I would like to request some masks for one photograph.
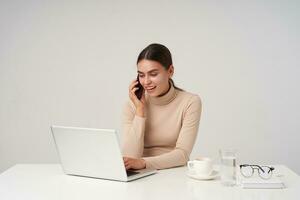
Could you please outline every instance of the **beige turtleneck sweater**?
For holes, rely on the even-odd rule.
[[[123,123],[122,146],[123,156],[138,158],[143,158],[146,162],[146,168],[151,168],[160,169],[169,168],[177,166],[185,165],[188,160],[197,136],[202,106],[199,96],[184,91],[180,91],[171,86],[171,87],[167,94],[161,97],[153,97],[146,95],[146,114],[144,118],[135,115],[136,108],[130,100],[126,105],[123,114]]]

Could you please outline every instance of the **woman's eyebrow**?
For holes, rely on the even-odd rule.
[[[160,70],[156,69],[154,69],[149,71],[146,73],[158,72]],[[137,72],[140,74],[145,74],[143,72],[139,71]]]

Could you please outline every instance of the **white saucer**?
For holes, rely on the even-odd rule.
[[[201,176],[194,173],[194,172],[189,171],[188,170],[186,174],[191,178],[199,180],[208,180],[215,179],[219,175],[217,171],[213,170],[213,171],[210,175],[206,176],[202,176],[201,174]]]

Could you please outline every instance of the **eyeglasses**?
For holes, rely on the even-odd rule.
[[[272,176],[274,168],[275,169],[274,167],[264,166],[255,165],[243,164],[244,165],[240,165],[240,171],[243,176],[249,178],[247,177],[251,177],[254,173],[254,170],[257,170],[259,175],[262,179],[270,179]]]

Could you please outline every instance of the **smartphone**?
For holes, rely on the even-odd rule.
[[[138,83],[136,87],[138,87],[138,90],[135,91],[135,94],[139,100],[141,99],[144,92],[144,89],[141,84],[139,80],[139,76],[138,74],[137,79]]]

